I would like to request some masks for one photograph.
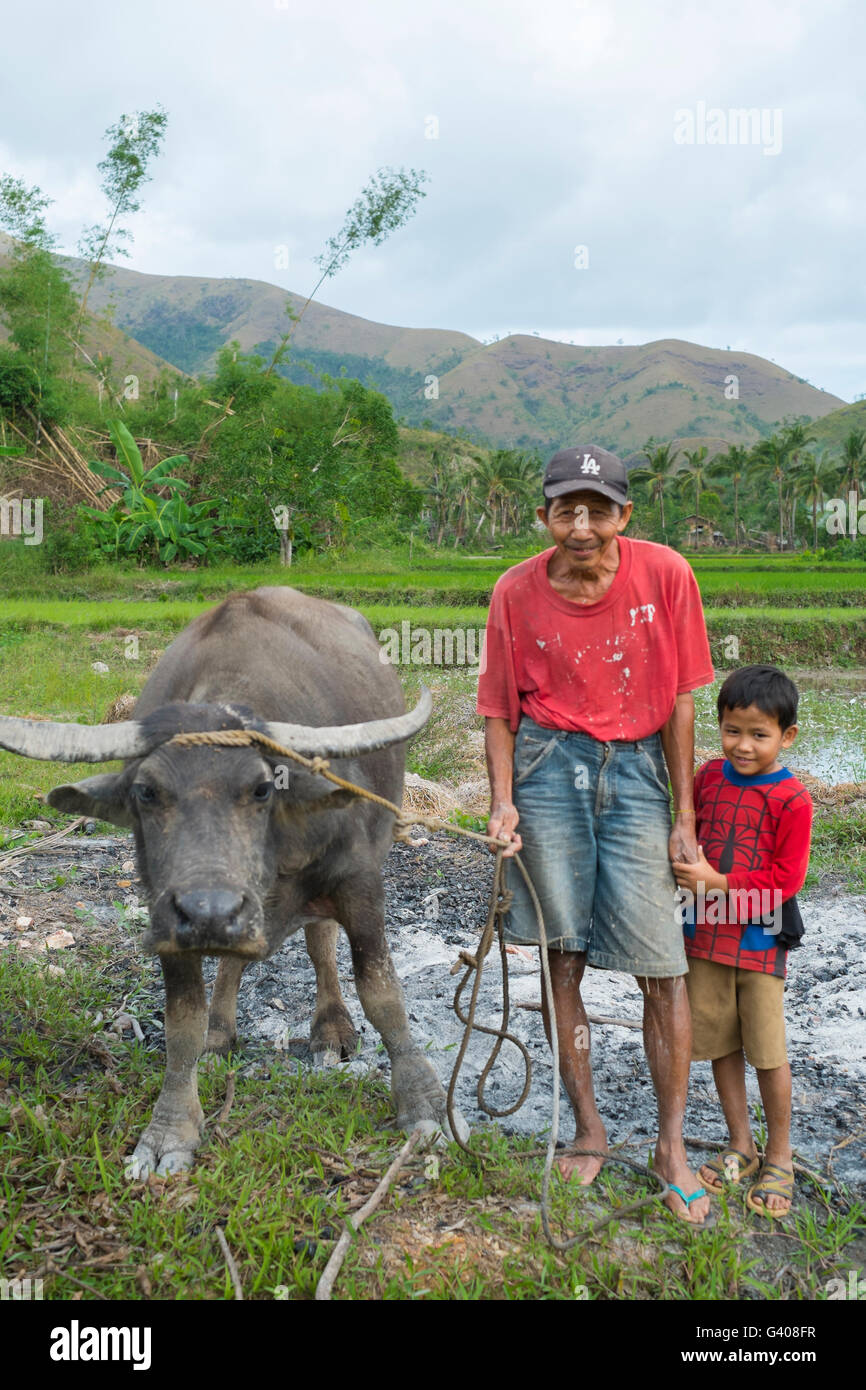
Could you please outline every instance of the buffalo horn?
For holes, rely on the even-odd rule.
[[[91,726],[82,724],[42,721],[0,716],[0,749],[38,760],[75,763],[80,762],[96,763],[140,756],[150,750],[138,721],[126,721],[108,725]]]
[[[432,711],[432,698],[429,690],[423,686],[420,698],[415,708],[404,714],[383,719],[353,724],[317,727],[271,722],[267,726],[267,732],[272,739],[308,756],[333,757],[353,757],[384,748],[411,738],[425,726]]]

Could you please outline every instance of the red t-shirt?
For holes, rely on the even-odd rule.
[[[546,573],[555,546],[509,569],[499,578],[492,595],[478,689],[477,713],[507,719],[515,732],[522,712],[543,727],[585,732],[602,741],[641,739],[659,731],[672,714],[677,694],[711,683],[714,677],[700,595],[691,567],[681,555],[665,546],[619,536],[620,564],[608,592],[596,603],[583,605],[566,600],[552,588]]]
[[[779,927],[786,925],[782,904],[790,903],[804,883],[808,866],[813,805],[807,789],[785,767],[774,773],[747,777],[737,773],[728,761],[720,758],[705,763],[695,776],[697,838],[710,865],[727,876],[728,896],[718,891],[689,906],[685,937],[685,953],[734,967],[784,976],[787,950],[776,942]]]

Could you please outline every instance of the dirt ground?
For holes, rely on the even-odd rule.
[[[834,893],[800,897],[806,932],[803,947],[790,955],[786,1010],[794,1089],[793,1143],[802,1160],[822,1174],[866,1195],[866,961],[862,948],[866,917],[866,898]],[[473,951],[487,913],[493,861],[485,849],[441,832],[417,846],[396,842],[385,864],[387,923],[396,968],[403,983],[413,1033],[447,1083],[463,1030],[450,1007],[457,979],[449,973],[461,950]],[[0,875],[0,951],[48,953],[53,970],[62,971],[88,941],[98,938],[117,945],[119,962],[128,961],[145,913],[139,901],[131,835],[93,838],[77,833],[6,864]],[[274,958],[246,969],[239,997],[239,1035],[252,1075],[272,1051],[288,1052],[308,1063],[306,1040],[313,1003],[314,975],[300,934],[288,940]],[[631,1155],[641,1159],[654,1134],[655,1104],[639,1031],[607,1023],[592,1026],[593,1063],[599,1106],[613,1142],[629,1140]],[[523,1108],[501,1122],[508,1133],[541,1133],[550,1125],[553,1076],[539,1012],[518,1007],[540,1000],[540,970],[531,952],[508,954],[512,1001],[511,1030],[526,1043],[533,1065],[532,1090]],[[129,992],[144,978],[144,990],[116,1026],[140,1033],[147,1047],[162,1049],[162,983],[157,961],[142,957],[143,975],[129,981]],[[639,1021],[641,996],[633,979],[591,969],[584,985],[587,1008],[594,1013]],[[687,1134],[711,1141],[725,1136],[708,1062],[694,1065],[685,1129]],[[347,942],[340,940],[340,972],[347,1003],[361,1038],[359,1055],[341,1065],[357,1073],[388,1070],[387,1059],[354,994]],[[458,1103],[473,1129],[492,1123],[478,1107],[475,1085],[491,1040],[474,1035],[458,1085]],[[487,1098],[499,1109],[507,1108],[521,1091],[524,1067],[516,1049],[506,1044],[490,1082]],[[479,1022],[498,1025],[502,1004],[497,951],[487,960],[477,1014]],[[750,1100],[759,1101],[753,1072],[748,1079]],[[571,1138],[566,1105],[560,1134]],[[117,978],[118,1002],[128,992],[125,980]]]

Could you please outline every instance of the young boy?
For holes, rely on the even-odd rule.
[[[725,1180],[736,1183],[751,1176],[760,1166],[749,1122],[745,1082],[745,1059],[756,1068],[767,1126],[766,1150],[758,1178],[746,1194],[750,1209],[780,1219],[790,1210],[794,1186],[790,1141],[791,1075],[786,1053],[783,996],[787,949],[800,944],[803,928],[795,896],[806,878],[812,817],[812,800],[803,785],[779,762],[779,753],[790,748],[797,734],[798,689],[784,673],[772,666],[748,666],[733,672],[723,683],[717,700],[723,758],[706,762],[695,776],[695,805],[699,862],[673,864],[676,881],[696,906],[685,914],[685,947],[689,962],[687,985],[693,1024],[693,1060],[711,1059],[716,1086],[729,1130],[729,1147],[699,1170],[706,1189],[719,1194]]]

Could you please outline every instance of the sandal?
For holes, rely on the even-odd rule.
[[[679,1196],[689,1212],[692,1202],[707,1195],[704,1187],[697,1188],[692,1194],[687,1196],[681,1188],[674,1184],[668,1184],[669,1190]],[[709,1213],[702,1222],[693,1222],[687,1217],[667,1206],[667,1210],[679,1220],[695,1229],[706,1229],[715,1224],[715,1218],[713,1212]]]
[[[749,1177],[759,1169],[759,1159],[757,1155],[751,1159],[744,1152],[726,1148],[713,1159],[700,1165],[701,1169],[707,1169],[718,1175],[720,1181],[716,1182],[703,1179],[705,1187],[716,1196],[725,1190],[725,1183],[736,1184]]]
[[[761,1168],[758,1181],[750,1187],[746,1197],[747,1206],[753,1211],[771,1218],[780,1219],[788,1215],[793,1197],[795,1180],[793,1171],[765,1161]],[[786,1209],[777,1209],[769,1208],[764,1201],[755,1202],[753,1198],[762,1195],[777,1195],[788,1200],[789,1204]]]

